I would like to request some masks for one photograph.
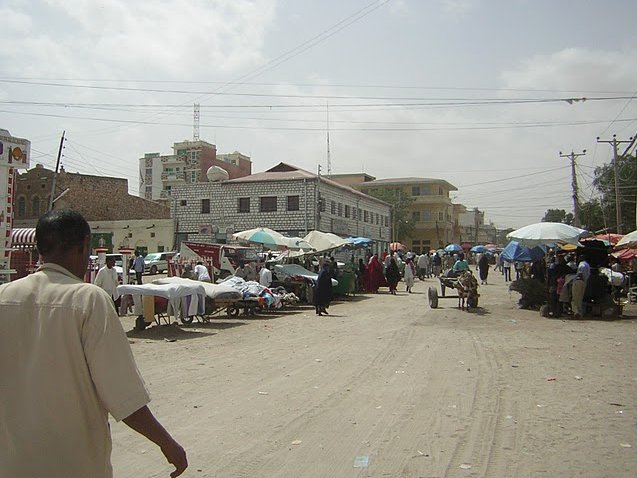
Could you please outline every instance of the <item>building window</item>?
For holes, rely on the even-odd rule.
[[[210,199],[202,199],[201,202],[201,214],[209,214],[210,212]]]
[[[441,197],[443,195],[443,191],[442,187],[439,187],[438,193]]]
[[[151,232],[150,235],[151,238],[155,238],[155,232]]]
[[[388,227],[389,225],[389,216],[385,216],[385,227]]]
[[[378,213],[375,213],[375,224],[378,225],[380,224],[380,220],[379,215]]]
[[[363,221],[367,223],[369,220],[369,213],[366,209],[364,212],[364,214]]]
[[[260,212],[277,212],[277,196],[270,196],[268,197],[260,197]]]
[[[331,201],[331,213],[332,215],[336,215],[336,203],[335,201]]]
[[[344,216],[345,218],[349,218],[350,216],[350,207],[349,205],[345,205],[344,208]]]
[[[338,203],[338,210],[337,215],[340,217],[342,217],[343,213],[343,205],[342,203]]]
[[[148,177],[152,176],[152,168],[146,168],[145,173],[146,176]]]
[[[362,210],[363,209],[357,208],[358,213],[357,214],[358,219],[361,220],[363,219],[363,215]]]
[[[39,196],[34,196],[32,199],[32,215],[38,217],[40,216],[40,200]]]
[[[294,195],[296,196],[287,196],[287,210],[290,211],[299,211],[300,209],[300,200],[298,195]]]
[[[358,209],[356,207],[352,207],[352,218],[355,220],[357,220],[358,216],[357,213]]]
[[[432,220],[432,216],[430,211],[423,211],[422,213],[422,217],[423,221],[430,221]]]
[[[438,215],[438,219],[439,221],[443,221],[444,219],[444,214],[443,212],[439,212]]]
[[[420,188],[418,186],[414,186],[413,188],[412,186],[412,196],[419,196],[420,194]]]
[[[430,186],[422,186],[420,191],[421,195],[431,195],[431,191],[429,187]]]
[[[418,211],[413,211],[412,214],[412,221],[415,222],[419,222],[420,220],[420,212]]]
[[[249,213],[250,211],[250,199],[249,197],[246,197],[242,198],[238,198],[238,212],[241,213]]]
[[[20,217],[24,217],[26,214],[26,199],[24,196],[20,196],[17,201],[17,216]]]
[[[186,206],[187,204],[187,200],[182,199],[181,201],[180,199],[180,206]]]

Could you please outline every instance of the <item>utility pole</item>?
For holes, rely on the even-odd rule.
[[[581,153],[577,154],[572,151],[570,155],[564,154],[560,151],[558,156],[569,158],[571,163],[572,187],[573,200],[574,226],[579,227],[581,226],[579,211],[578,187],[577,183],[576,168],[576,158],[582,156],[586,154],[586,148]]]
[[[633,140],[632,136],[629,140],[617,140],[615,134],[613,134],[613,140],[601,140],[597,136],[597,142],[611,144],[613,148],[613,159],[614,181],[616,208],[617,233],[622,235],[622,214],[619,193],[618,170],[618,146],[623,143],[629,143]]]
[[[55,170],[53,174],[52,182],[52,186],[49,203],[48,207],[48,211],[52,211],[55,197],[56,178],[57,179],[58,172],[65,140],[65,132],[64,130],[60,141],[58,153]]]

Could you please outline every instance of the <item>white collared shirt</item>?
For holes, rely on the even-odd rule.
[[[116,420],[122,420],[148,403],[150,399],[135,363],[127,338],[108,294],[97,286],[83,282],[63,267],[46,262],[37,272],[26,277],[0,286],[0,421],[3,429],[0,435],[0,475],[10,477],[80,477],[107,478],[112,477],[110,429],[108,423],[109,412]]]

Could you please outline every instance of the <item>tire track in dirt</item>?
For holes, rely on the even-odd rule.
[[[395,331],[389,340],[383,340],[383,346],[374,357],[361,368],[353,370],[347,380],[348,389],[335,392],[315,403],[307,410],[295,416],[275,431],[258,445],[244,450],[221,470],[219,476],[230,476],[238,478],[261,475],[266,476],[294,476],[282,473],[286,466],[286,456],[290,453],[306,453],[306,461],[311,465],[306,469],[302,468],[296,470],[298,476],[333,476],[334,471],[343,467],[351,468],[354,457],[365,440],[365,434],[360,431],[375,425],[364,420],[360,423],[337,430],[337,424],[346,423],[362,406],[363,401],[374,401],[383,387],[375,381],[375,377],[386,377],[382,385],[394,378],[396,368],[405,362],[410,348],[404,346],[412,339],[413,327],[402,327]],[[308,450],[309,444],[302,443],[290,446],[299,436],[314,436],[314,446],[318,437],[322,442],[326,436],[334,435],[333,443],[321,443],[319,448]],[[326,456],[336,457],[332,463],[324,463],[321,474],[316,474],[316,461]],[[352,443],[350,452],[343,452],[343,442]]]

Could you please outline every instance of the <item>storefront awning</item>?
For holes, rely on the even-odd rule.
[[[15,228],[11,230],[11,239],[13,247],[35,247],[36,243],[35,228]]]

